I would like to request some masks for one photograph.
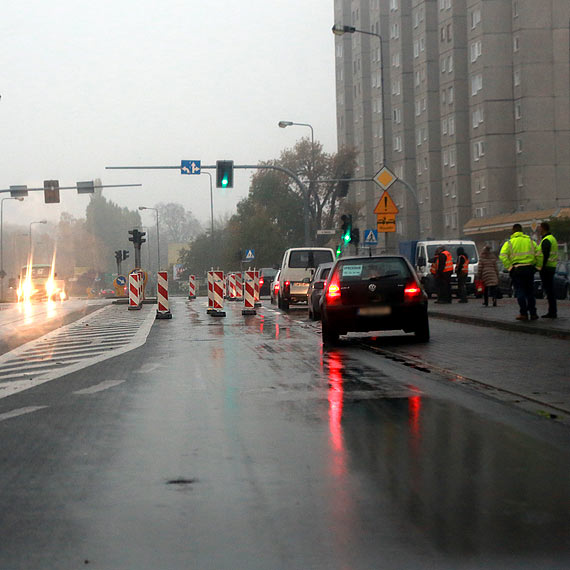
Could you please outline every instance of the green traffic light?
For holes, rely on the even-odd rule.
[[[228,183],[228,178],[226,177],[225,176],[222,180],[222,185],[224,188],[227,187]]]

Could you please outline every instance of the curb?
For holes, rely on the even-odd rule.
[[[539,325],[535,326],[521,323],[511,323],[475,317],[438,312],[428,311],[429,317],[456,322],[461,322],[481,326],[496,328],[509,331],[526,333],[531,334],[535,334],[567,340],[570,340],[570,331],[556,330],[543,327]]]

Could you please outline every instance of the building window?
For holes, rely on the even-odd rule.
[[[441,93],[441,103],[443,106],[446,102],[446,91],[444,88]]]
[[[394,143],[393,147],[394,151],[401,152],[402,150],[402,145],[401,136],[398,135],[394,137]]]
[[[399,108],[394,108],[393,111],[393,117],[394,121],[396,124],[400,124],[401,122],[401,109]]]
[[[447,23],[447,31],[446,33],[447,37],[447,41],[450,42],[452,41],[452,26],[450,22],[448,25]]]
[[[445,135],[447,134],[448,130],[448,122],[447,118],[446,118],[442,120],[442,134]]]
[[[425,156],[423,157],[424,171],[427,171],[428,169],[428,158]]]
[[[449,164],[451,168],[455,167],[456,165],[456,150],[453,146],[449,151]]]
[[[517,154],[521,154],[523,151],[523,146],[522,139],[518,138],[517,140],[516,138],[516,150]]]
[[[485,142],[483,141],[478,141],[473,144],[473,159],[475,162],[479,161],[481,157],[485,156]]]
[[[440,67],[441,73],[444,73],[446,70],[446,66],[447,58],[446,56],[442,56],[440,62]]]
[[[425,40],[424,36],[422,36],[419,38],[419,42],[420,52],[424,52],[425,50]]]
[[[450,74],[453,70],[453,55],[450,55],[448,56],[447,69]]]
[[[419,71],[415,71],[414,76],[414,85],[417,87],[419,87],[420,83],[420,75]]]
[[[448,89],[448,94],[447,98],[448,102],[449,105],[453,104],[454,100],[454,87],[452,86],[451,85]]]
[[[472,116],[472,125],[474,129],[478,128],[479,124],[483,123],[484,121],[484,114],[483,109],[482,107],[478,107],[473,111]]]
[[[513,50],[514,52],[518,52],[520,48],[520,40],[519,36],[514,36],[513,41]]]
[[[473,75],[471,78],[471,95],[474,96],[482,90],[483,86],[483,78],[481,73],[480,73]]]
[[[481,21],[481,11],[478,7],[477,9],[474,9],[471,13],[471,28],[473,29],[477,27],[477,26]]]
[[[396,80],[392,82],[392,94],[395,95],[400,95],[401,91],[401,85],[400,80]]]
[[[513,77],[514,86],[520,86],[521,80],[521,74],[520,70],[516,69],[518,70],[514,70]]]
[[[399,0],[390,0],[390,10],[393,11],[397,11],[398,9]]]
[[[419,44],[417,40],[413,42],[413,48],[414,58],[420,57],[419,56]]]
[[[422,142],[422,138],[421,129],[417,129],[416,136],[416,144],[417,146],[421,146]]]
[[[392,66],[398,68],[400,65],[400,54],[399,52],[395,52],[392,56]]]
[[[448,133],[451,137],[452,136],[455,134],[455,121],[453,116],[450,116],[448,120],[448,128],[449,126]]]
[[[420,116],[421,112],[421,105],[420,100],[416,100],[415,103],[415,114],[416,116]]]
[[[519,120],[522,116],[521,106],[521,102],[520,101],[516,101],[518,102],[515,102],[515,119]]]
[[[475,62],[482,54],[482,44],[481,40],[477,40],[477,41],[472,42],[470,46],[471,62]]]
[[[393,23],[391,27],[391,31],[390,35],[391,39],[398,39],[400,34],[399,28],[399,24],[397,23]]]
[[[449,162],[449,153],[447,149],[446,148],[443,152],[443,164],[444,166],[448,166]]]
[[[518,0],[514,0],[513,3],[513,18],[515,18],[519,16],[519,5]]]

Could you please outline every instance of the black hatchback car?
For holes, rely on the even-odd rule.
[[[349,332],[363,332],[379,330],[402,330],[406,332],[414,332],[417,339],[422,342],[429,341],[430,334],[427,310],[428,302],[426,295],[413,268],[404,256],[349,257],[338,259],[329,274],[321,304],[323,343],[335,343],[340,335]]]

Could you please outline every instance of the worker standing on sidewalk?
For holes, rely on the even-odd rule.
[[[469,260],[462,246],[457,249],[457,260],[455,270],[457,276],[458,286],[458,295],[460,303],[468,303],[467,297],[466,284],[468,273]]]
[[[516,222],[512,229],[513,233],[503,245],[500,252],[500,258],[505,268],[509,271],[521,313],[515,318],[522,321],[538,319],[534,289],[534,273],[536,269],[540,270],[542,266],[540,250],[535,242],[527,235],[522,232],[522,226]]]
[[[543,318],[557,318],[557,303],[554,291],[554,277],[558,260],[558,245],[557,241],[550,231],[550,227],[548,222],[541,222],[539,229],[542,239],[540,245],[542,260],[542,267],[540,274],[544,291],[548,301],[548,310],[547,314],[543,315]]]
[[[452,302],[451,295],[451,277],[453,270],[453,263],[451,254],[442,245],[436,249],[435,257],[430,270],[436,281],[438,296],[437,304],[448,304]]]
[[[483,306],[488,307],[489,301],[489,296],[491,296],[493,307],[497,306],[497,292],[499,281],[499,277],[497,265],[497,259],[496,254],[492,253],[490,245],[485,245],[480,254],[478,268],[477,279],[482,280],[484,285],[484,299]]]

